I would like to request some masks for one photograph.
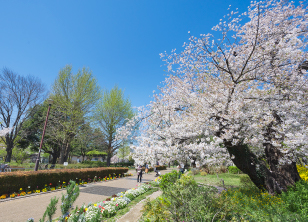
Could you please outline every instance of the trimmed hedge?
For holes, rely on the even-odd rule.
[[[149,166],[149,171],[147,172],[153,172],[154,170],[154,168],[150,167]],[[146,172],[145,171],[145,167],[142,167],[142,171]],[[137,168],[136,171],[137,173]]]
[[[90,167],[107,167],[107,162],[96,161],[92,161],[86,160],[87,161],[83,161],[78,168],[81,168],[83,164],[84,165],[88,165]],[[118,162],[120,163],[112,163],[111,162],[110,167],[123,167],[134,166],[134,163],[132,162],[126,162],[128,163],[122,162]]]
[[[78,181],[82,180],[88,182],[90,178],[92,181],[96,175],[97,178],[100,178],[108,177],[115,174],[118,176],[120,174],[122,175],[128,171],[128,168],[121,168],[119,167],[115,168],[108,167],[104,168],[95,168],[73,169],[56,169],[52,170],[32,171],[26,171],[8,172],[0,173],[0,194],[7,194],[17,192],[22,188],[24,190],[30,190],[43,189],[47,183],[47,185],[52,184],[52,186],[62,185],[64,181],[66,184],[71,180]],[[30,185],[30,189],[28,188]]]
[[[158,170],[166,170],[167,168],[167,166],[161,165],[157,165],[156,168]]]
[[[165,166],[164,166],[159,165],[155,166],[157,170],[166,170],[167,167]],[[153,172],[154,170],[154,168],[153,167],[149,167],[149,172]],[[145,171],[145,167],[142,167],[142,171],[146,172]],[[136,167],[136,171],[137,173],[137,169]]]

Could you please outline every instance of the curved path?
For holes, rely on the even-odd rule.
[[[58,197],[59,199],[57,211],[54,217],[55,218],[61,215],[60,207],[62,194],[67,192],[64,190],[54,192],[46,193],[42,193],[35,196],[26,196],[21,198],[11,199],[7,201],[0,202],[0,222],[26,222],[28,218],[34,218],[35,222],[39,221],[45,211],[48,204],[49,204],[52,197]],[[104,200],[114,194],[136,187],[137,183],[137,178],[135,170],[129,170],[129,173],[133,173],[133,176],[118,179],[106,182],[102,182],[92,183],[80,188],[80,194],[76,201],[75,200],[74,206],[80,206],[84,203],[87,204],[91,202],[93,203],[99,201]],[[151,171],[151,173],[143,175],[142,182],[147,182],[151,181],[155,179],[155,173]],[[168,169],[160,172],[164,174],[171,171],[173,169]]]

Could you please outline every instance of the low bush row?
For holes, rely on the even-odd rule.
[[[167,166],[162,165],[158,165],[156,166],[155,166],[157,170],[166,170],[167,168]]]
[[[166,170],[167,168],[167,166],[166,166],[159,165],[155,166],[157,170]],[[154,170],[154,168],[153,167],[149,167],[149,172],[153,172]],[[145,167],[142,167],[142,171],[145,171]],[[136,170],[137,172],[137,167]]]
[[[128,168],[115,168],[108,167],[104,168],[95,168],[73,169],[58,169],[54,170],[32,171],[24,171],[10,172],[0,173],[0,194],[7,194],[17,192],[21,190],[40,190],[46,187],[47,184],[51,184],[54,185],[58,184],[67,183],[71,180],[78,181],[90,181],[95,179],[113,176],[118,176],[122,175],[128,171]]]
[[[87,160],[85,161],[84,161],[80,164],[74,164],[75,167],[79,167],[81,168],[85,165],[89,167],[107,167],[107,162],[95,161],[91,161]],[[111,162],[110,167],[125,167],[134,166],[134,162],[126,162],[128,163],[122,162],[118,162],[120,163],[112,163]]]

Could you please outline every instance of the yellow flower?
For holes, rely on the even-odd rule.
[[[87,209],[89,208],[85,208],[85,211],[89,210]]]
[[[94,204],[94,206],[97,206],[97,204]]]
[[[22,190],[22,188],[19,189]]]

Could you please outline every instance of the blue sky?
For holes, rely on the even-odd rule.
[[[78,0],[0,0],[0,68],[6,67],[22,75],[31,75],[39,77],[49,90],[60,69],[69,64],[73,66],[74,74],[79,68],[86,67],[92,70],[101,88],[111,89],[116,83],[120,88],[125,89],[125,94],[129,96],[134,107],[148,104],[152,99],[153,90],[157,91],[157,87],[165,79],[166,75],[164,63],[160,58],[159,54],[165,51],[169,52],[173,49],[181,50],[183,43],[187,41],[189,36],[188,31],[195,36],[209,32],[212,27],[218,23],[220,18],[227,13],[228,6],[232,4],[232,9],[239,8],[240,13],[246,11],[250,1],[242,0],[130,0],[87,0],[82,1]]]

